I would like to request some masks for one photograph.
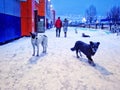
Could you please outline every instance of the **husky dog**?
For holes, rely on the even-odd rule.
[[[100,42],[94,42],[90,41],[90,44],[87,44],[81,41],[76,41],[76,42],[73,48],[70,49],[73,51],[77,50],[76,51],[76,55],[78,59],[79,58],[78,53],[79,51],[80,55],[80,57],[81,55],[82,57],[81,52],[86,55],[87,59],[88,57],[88,61],[91,65],[95,66],[95,65],[92,58],[90,58],[94,55],[95,55],[96,52],[99,46]]]
[[[84,34],[86,33],[82,33],[82,37],[89,37],[91,36]]]
[[[47,47],[48,39],[46,35],[39,35],[36,33],[31,33],[30,31],[31,39],[31,43],[33,47],[33,57],[35,54],[35,45],[37,48],[37,56],[39,56],[39,44],[41,44],[43,48],[43,53],[46,53],[47,49]]]

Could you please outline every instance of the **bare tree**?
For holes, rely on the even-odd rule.
[[[97,19],[96,16],[97,13],[96,8],[94,5],[90,5],[88,9],[87,9],[85,13],[86,15],[86,16],[87,23],[91,23],[90,24],[96,20]]]
[[[107,14],[107,18],[115,25],[120,23],[120,6],[116,7],[118,6],[114,6],[114,8],[113,6]]]

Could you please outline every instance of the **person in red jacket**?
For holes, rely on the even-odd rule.
[[[60,18],[59,16],[55,23],[56,31],[56,37],[60,37],[60,35],[62,24],[62,20],[61,22]]]

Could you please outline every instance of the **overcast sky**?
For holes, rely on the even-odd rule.
[[[106,15],[106,12],[109,11],[110,8],[116,5],[119,6],[120,6],[120,0],[51,0],[53,7],[56,12],[57,15],[61,15],[72,14],[76,14],[83,15],[85,14],[85,10],[91,5],[94,5],[95,6],[97,11],[97,15],[104,16],[102,15]]]

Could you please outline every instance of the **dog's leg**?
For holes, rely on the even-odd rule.
[[[82,56],[81,51],[79,49],[79,53],[82,58]]]
[[[39,56],[39,45],[37,45],[37,56]]]
[[[46,51],[47,47],[47,43],[46,42],[42,42],[43,52],[44,53],[46,53],[47,49]]]
[[[32,44],[33,48],[33,57],[35,54],[35,45]]]
[[[43,46],[43,53],[46,53],[46,48],[47,47]]]
[[[43,51],[43,53],[46,53],[45,49],[45,45],[43,44],[45,44],[43,40],[41,44],[42,45]]]
[[[47,46],[48,40],[46,36],[45,35],[42,43],[41,42],[43,49],[43,53],[46,53],[47,51]]]
[[[76,48],[76,54],[77,58],[79,58],[78,54],[78,50]]]
[[[93,66],[95,66],[95,64],[92,58],[90,57],[92,56],[87,56],[88,60],[88,63],[92,65]]]

